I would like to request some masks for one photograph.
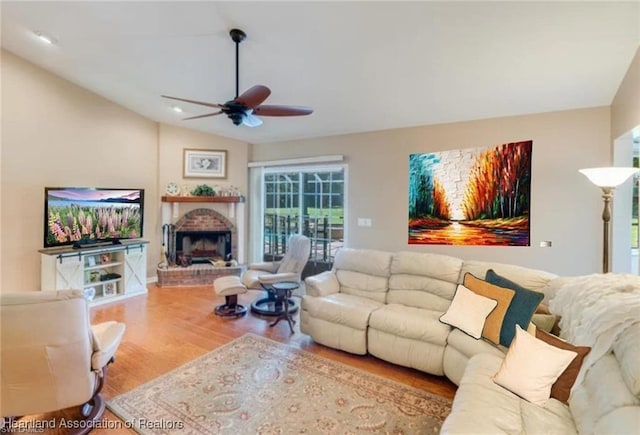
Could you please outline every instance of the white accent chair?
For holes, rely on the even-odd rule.
[[[106,366],[112,362],[125,330],[125,325],[114,321],[90,325],[88,302],[80,290],[61,290],[12,293],[0,294],[0,323],[1,329],[0,352],[0,412],[4,426],[15,417],[45,413],[80,406],[86,422],[77,433],[88,433],[101,418],[106,406],[100,392],[104,382]]]
[[[310,253],[310,241],[308,237],[301,235],[292,235],[289,239],[288,248],[283,258],[279,261],[255,263],[249,265],[242,278],[243,284],[249,289],[267,290],[267,297],[258,299],[252,303],[252,311],[269,316],[279,316],[284,308],[283,301],[278,301],[270,287],[273,283],[284,282],[293,282],[300,283],[302,273],[308,261]],[[289,299],[289,313],[297,312],[299,304],[294,299]]]

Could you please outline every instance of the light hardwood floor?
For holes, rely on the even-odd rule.
[[[92,323],[114,320],[124,322],[127,327],[124,338],[118,349],[115,362],[109,367],[103,394],[107,399],[128,391],[249,332],[300,348],[315,354],[359,368],[375,374],[452,399],[457,387],[444,377],[433,376],[414,370],[390,364],[371,356],[358,356],[339,351],[314,343],[311,338],[301,333],[296,322],[295,334],[291,334],[287,322],[281,321],[274,327],[269,326],[273,319],[269,317],[257,316],[251,313],[239,318],[221,318],[213,313],[214,306],[224,302],[224,298],[216,296],[211,286],[162,288],[150,284],[148,294],[134,297],[123,301],[96,307],[91,310]],[[240,297],[240,302],[246,306],[265,292],[250,291]],[[131,433],[127,430],[99,429],[91,433],[98,434]],[[107,410],[104,417],[110,421],[117,421],[116,417]],[[300,319],[297,312],[295,318]]]

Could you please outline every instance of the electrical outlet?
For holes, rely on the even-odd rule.
[[[544,248],[551,247],[552,247],[552,242],[550,241],[541,241],[539,245],[539,246]]]

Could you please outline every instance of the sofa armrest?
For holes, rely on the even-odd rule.
[[[277,262],[267,262],[253,263],[248,265],[248,269],[259,270],[271,273],[276,273],[281,263],[280,261],[275,261]]]
[[[92,370],[99,370],[106,366],[114,356],[124,334],[126,324],[113,321],[110,321],[90,326],[93,340]]]
[[[305,286],[306,294],[316,297],[326,296],[332,294],[338,293],[340,286],[335,273],[331,271],[326,271],[316,275],[305,278]]]
[[[267,285],[285,281],[299,282],[299,277],[297,273],[278,273],[263,275],[258,276],[258,279],[261,284]]]

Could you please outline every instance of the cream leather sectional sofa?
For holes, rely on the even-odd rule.
[[[544,408],[530,403],[494,383],[491,378],[499,368],[507,349],[472,337],[439,321],[440,317],[449,307],[457,286],[468,272],[483,280],[488,269],[529,289],[545,293],[545,300],[549,299],[550,283],[560,278],[551,273],[507,264],[476,261],[467,261],[449,256],[427,253],[401,252],[393,253],[381,251],[343,248],[337,253],[332,270],[305,279],[306,292],[301,305],[301,331],[309,335],[318,343],[355,354],[370,354],[384,360],[436,375],[445,375],[459,387],[452,410],[442,429],[442,433],[556,433],[567,434],[588,431],[575,421],[570,406],[551,398]],[[640,433],[640,384],[627,386],[621,375],[615,373],[606,381],[607,387],[589,392],[598,420],[604,422],[598,433]],[[606,390],[627,392],[622,401],[609,400]],[[620,368],[609,361],[607,369]]]

